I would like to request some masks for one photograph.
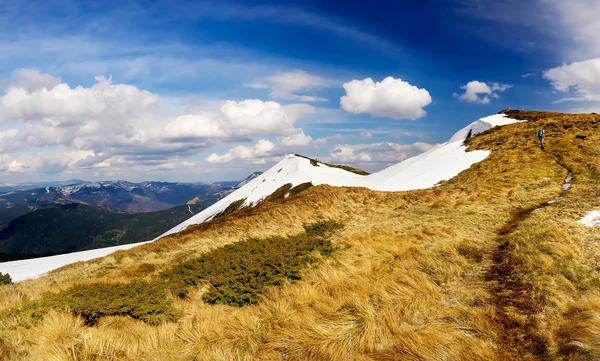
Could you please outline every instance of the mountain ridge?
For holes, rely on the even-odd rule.
[[[431,187],[441,181],[447,180],[486,158],[491,152],[480,150],[466,152],[466,146],[462,143],[470,129],[473,136],[491,128],[519,122],[518,120],[509,118],[501,113],[479,119],[454,134],[449,141],[430,150],[373,174],[330,165],[300,155],[288,155],[281,161],[234,192],[183,223],[164,233],[161,237],[181,231],[192,224],[199,224],[211,219],[225,210],[230,205],[243,199],[242,207],[250,207],[256,204],[285,184],[289,183],[293,186],[309,182],[314,185],[325,184],[337,186],[355,186],[384,191],[404,191]]]
[[[83,263],[71,264],[37,279],[0,287],[0,346],[5,359],[49,357],[58,353],[85,360],[118,354],[120,359],[246,360],[412,360],[591,360],[600,358],[599,310],[598,297],[600,289],[598,229],[579,223],[587,213],[600,207],[600,159],[600,115],[510,111],[509,117],[528,121],[489,129],[463,142],[471,150],[490,150],[489,157],[434,187],[403,192],[380,192],[361,187],[336,187],[324,184],[307,189],[302,194],[240,210],[224,217],[194,225],[159,240]],[[541,150],[534,133],[543,125],[546,130],[546,151]],[[571,188],[565,192],[563,187],[568,171],[572,171]],[[310,256],[299,261],[287,255],[301,256],[310,251]]]

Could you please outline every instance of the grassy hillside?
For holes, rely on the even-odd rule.
[[[34,255],[44,255],[65,253],[150,240],[202,210],[203,206],[195,205],[183,205],[162,211],[132,214],[112,209],[75,203],[68,205],[39,210],[28,213],[10,222],[5,228],[0,231],[0,260],[5,256],[12,259],[16,256],[20,258],[27,258]]]
[[[297,196],[239,211],[155,242],[89,262],[66,266],[40,279],[0,287],[0,358],[30,360],[42,359],[65,360],[429,360],[595,360],[600,358],[600,249],[598,230],[583,226],[576,221],[588,211],[600,206],[600,115],[571,115],[559,113],[512,112],[508,115],[529,121],[489,130],[468,140],[469,149],[492,149],[489,158],[433,189],[394,193],[374,192],[361,188],[312,187]],[[241,271],[258,273],[245,257],[237,258],[229,246],[248,239],[275,239],[292,247],[308,224],[329,219],[345,226],[329,236],[333,253],[312,252],[312,260],[301,267],[297,279],[284,279],[261,289],[257,303],[241,307],[209,302],[206,296],[219,289],[207,276],[188,283],[184,297],[155,286],[156,305],[169,303],[171,309],[158,309],[155,313],[163,321],[157,324],[119,314],[102,315],[93,323],[86,323],[86,315],[64,303],[43,303],[87,286],[85,296],[120,286],[122,298],[135,297],[135,290],[121,285],[153,284],[174,269],[189,269],[186,265],[219,252],[220,259],[230,259]],[[534,132],[544,124],[546,131],[546,153],[539,149]],[[569,169],[573,174],[572,187],[566,192],[560,189]],[[543,205],[561,194],[565,198],[548,206]],[[31,308],[40,301],[45,308]],[[265,248],[249,248],[260,254]]]

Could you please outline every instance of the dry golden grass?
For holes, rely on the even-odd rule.
[[[553,113],[513,112],[509,115],[530,121],[491,130],[469,140],[470,149],[492,149],[489,158],[441,185],[431,189],[397,193],[385,193],[356,188],[313,187],[297,197],[261,207],[244,210],[153,243],[93,261],[68,266],[40,279],[0,287],[0,311],[19,306],[24,300],[37,299],[45,292],[57,292],[82,282],[131,282],[243,238],[291,234],[302,231],[302,224],[325,219],[341,220],[346,227],[331,239],[340,251],[303,272],[303,280],[268,290],[259,305],[240,308],[205,304],[201,298],[206,289],[196,289],[188,298],[174,302],[184,316],[178,321],[155,326],[124,317],[106,317],[93,327],[85,326],[79,318],[63,312],[50,312],[39,322],[14,315],[0,320],[0,360],[509,360],[592,360],[600,358],[600,244],[597,230],[584,227],[576,222],[584,213],[600,205],[600,138],[597,131],[600,116]],[[573,185],[561,201],[533,213],[533,209],[560,194],[566,170],[557,163],[557,156],[574,172]],[[547,130],[547,154],[539,150],[534,132],[543,124]]]

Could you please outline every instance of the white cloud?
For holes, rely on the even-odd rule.
[[[48,74],[41,74],[38,70],[28,69],[20,69],[12,73],[12,79],[5,81],[0,81],[0,88],[8,89],[9,88],[21,88],[31,92],[42,89],[50,90],[60,83],[61,79]]]
[[[315,95],[297,94],[299,92],[315,91],[321,88],[330,86],[330,82],[324,78],[301,70],[293,70],[272,75],[260,82],[246,83],[244,86],[256,89],[271,89],[270,96],[275,99],[296,100],[304,102],[326,102],[327,99]]]
[[[282,137],[278,139],[278,145],[285,147],[303,147],[307,146],[313,142],[313,137],[305,135],[303,131],[297,133],[286,137]]]
[[[182,159],[195,154],[218,143],[248,141],[255,136],[274,135],[282,146],[296,146],[315,142],[300,129],[295,127],[296,120],[316,110],[308,104],[292,104],[284,106],[276,102],[251,99],[240,101],[224,101],[220,108],[191,113],[173,114],[176,108],[173,103],[168,115],[161,113],[161,99],[157,95],[128,84],[113,84],[111,78],[97,77],[95,84],[90,87],[72,87],[65,83],[61,83],[51,88],[39,85],[52,78],[37,72],[33,78],[45,81],[26,83],[10,80],[11,85],[0,99],[0,122],[6,125],[0,133],[0,156],[40,147],[61,148],[60,152],[41,152],[33,156],[21,156],[15,159],[21,166],[13,165],[11,169],[29,173],[66,173],[75,169],[95,169],[109,167],[113,170],[154,169],[167,169],[175,164],[183,166]],[[269,143],[262,142],[250,152],[256,157],[261,157],[273,148],[266,147]],[[239,158],[248,153],[242,146],[231,155]],[[2,169],[8,170],[5,156]]]
[[[354,80],[343,85],[346,92],[345,96],[341,97],[341,106],[345,111],[357,114],[362,113],[366,113],[374,117],[383,117],[395,119],[408,119],[412,120],[423,117],[427,114],[423,108],[431,103],[432,99],[429,93],[426,89],[421,89],[399,79],[395,79],[392,77],[387,77],[381,82],[375,82],[370,78],[362,80]]]
[[[322,148],[327,145],[327,139],[323,138],[315,139],[305,134],[301,129],[297,129],[295,134],[282,137],[277,137],[277,142],[273,143],[267,140],[262,139],[257,144],[252,147],[242,146],[242,145],[234,147],[224,154],[220,155],[214,153],[205,158],[208,163],[228,163],[236,161],[240,161],[251,164],[262,164],[279,160],[281,156],[291,153],[300,153],[307,150]]]
[[[69,122],[80,122],[85,120],[96,119],[105,122],[120,122],[125,118],[153,112],[159,97],[147,91],[141,91],[134,86],[121,84],[114,85],[110,78],[96,77],[97,83],[90,88],[79,87],[73,88],[64,83],[56,85],[51,89],[42,88],[31,91],[23,87],[10,87],[0,101],[0,121],[22,121],[47,118],[55,119],[58,123]]]
[[[254,147],[248,147],[240,145],[230,150],[226,154],[220,155],[214,153],[208,156],[205,160],[209,163],[228,163],[237,160],[250,161],[261,164],[266,161],[262,158],[268,155],[271,150],[275,147],[275,144],[262,138]]]
[[[371,139],[373,136],[371,132],[363,131],[362,130],[359,134],[359,137],[363,139]]]
[[[271,84],[273,90],[271,94],[274,98],[290,99],[295,97],[294,93],[297,91],[305,91],[328,86],[328,82],[322,77],[310,74],[304,71],[297,70],[295,71],[285,72],[271,76],[267,78],[268,83]]]
[[[558,100],[558,102],[571,101],[600,101],[600,58],[567,64],[554,68],[548,70],[543,73],[543,77],[551,82],[552,86],[557,90],[561,92],[568,92],[573,91],[575,95]]]
[[[511,85],[495,83],[494,82],[486,83],[475,80],[470,82],[460,87],[466,91],[462,94],[454,94],[454,97],[459,99],[461,101],[472,103],[489,104],[492,98],[499,98],[498,92],[503,92],[511,88]]]
[[[420,142],[410,144],[400,144],[388,142],[379,142],[381,143],[361,144],[348,144],[338,145],[333,148],[326,160],[337,163],[370,165],[376,169],[380,169],[386,166],[397,163],[414,156],[429,150],[437,145]]]
[[[580,58],[600,57],[600,23],[598,20],[598,14],[600,14],[600,3],[596,0],[582,0],[572,1],[550,0],[537,0],[541,8],[549,7],[554,16],[545,18],[548,20],[547,26],[555,32],[558,37],[561,37],[570,43],[567,50],[575,54],[570,56],[571,59]],[[566,50],[565,55],[569,56],[569,52]],[[555,26],[558,22],[559,26]]]
[[[597,20],[597,16],[600,12],[600,3],[596,0],[576,0],[572,1],[556,0],[531,0],[527,1],[519,0],[462,0],[457,3],[460,12],[483,20],[487,23],[494,22],[491,26],[485,27],[480,24],[473,28],[473,34],[482,36],[487,40],[493,39],[512,50],[531,52],[531,48],[535,46],[536,54],[542,49],[558,55],[561,59],[565,59],[570,61],[600,57],[600,24]],[[499,28],[512,29],[518,29],[514,32],[506,31],[498,31]]]
[[[247,83],[243,86],[255,89],[267,89],[269,86],[267,84],[261,83]]]

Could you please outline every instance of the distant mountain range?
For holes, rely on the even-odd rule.
[[[111,181],[89,182],[78,180],[48,183],[1,184],[5,188],[12,187],[10,191],[0,195],[0,261],[28,258],[44,255],[52,255],[133,243],[150,240],[201,211],[249,182],[261,173],[257,171],[241,182],[193,183]]]
[[[30,182],[18,183],[4,182],[0,182],[0,193],[4,193],[16,190],[31,189],[38,188],[53,187],[57,187],[73,185],[84,183],[86,183],[85,181],[77,179],[72,179],[64,181],[42,182]]]
[[[20,216],[36,210],[76,203],[80,203],[111,208],[133,213],[158,211],[168,209],[178,205],[188,203],[206,207],[214,203],[255,177],[255,172],[246,179],[240,182],[188,183],[156,182],[146,182],[136,183],[125,181],[114,181],[86,182],[78,180],[73,180],[62,182],[45,183],[46,187],[26,188],[40,185],[44,183],[35,183],[11,184],[11,190],[0,195],[0,224],[5,224]],[[7,183],[3,183],[7,189]],[[62,183],[66,185],[57,185]]]
[[[13,220],[0,231],[0,261],[28,258],[35,256],[60,254],[72,252],[151,240],[174,225],[196,214],[206,207],[195,205],[182,205],[161,211],[132,214],[108,208],[74,203],[67,205],[37,210],[26,214]]]

